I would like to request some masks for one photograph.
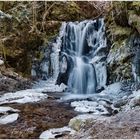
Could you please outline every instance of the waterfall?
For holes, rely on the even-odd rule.
[[[106,48],[105,28],[103,19],[99,19],[97,20],[87,20],[80,22],[70,22],[66,24],[64,37],[63,35],[62,40],[61,48],[60,61],[60,73],[58,79],[58,83],[59,85],[62,81],[63,82],[68,85],[68,90],[69,90],[74,93],[83,94],[88,94],[95,93],[97,88],[101,89],[99,88],[105,87],[107,78],[105,63],[105,61],[101,58],[104,58],[105,54],[101,49]],[[101,59],[99,62],[98,62],[94,59],[97,57]]]
[[[43,67],[39,68],[42,69],[39,71],[44,71],[44,67],[45,67],[46,70],[42,73],[45,73],[46,77],[50,77],[56,81],[56,84],[61,85],[59,84],[63,83],[68,86],[67,90],[72,93],[83,94],[90,94],[94,93],[98,90],[104,88],[106,85],[107,78],[106,63],[106,49],[107,51],[105,32],[104,20],[105,19],[102,18],[95,20],[87,20],[80,22],[64,22],[61,27],[59,35],[56,39],[56,40],[52,42],[50,46],[51,50],[51,54],[45,52],[49,52],[47,51],[44,52],[44,58],[41,62],[40,66],[47,64]],[[51,72],[49,72],[49,69],[51,69]],[[48,54],[50,59],[50,60],[48,58]],[[49,63],[48,60],[50,61]]]

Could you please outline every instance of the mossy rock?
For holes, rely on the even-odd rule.
[[[133,12],[135,11],[130,11],[129,14],[129,23],[132,27],[136,28],[140,35],[140,16],[138,16],[138,15]]]
[[[71,119],[69,123],[69,127],[77,131],[80,131],[78,130],[82,129],[82,127],[86,126],[84,125],[89,125],[90,123],[94,124],[96,121],[98,117],[99,116],[93,115],[88,115],[90,114],[86,115],[87,114],[83,115],[80,115]]]

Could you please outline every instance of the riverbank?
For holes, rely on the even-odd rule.
[[[78,114],[74,111],[72,109],[70,106],[63,103],[58,102],[54,99],[53,98],[49,99],[45,99],[42,101],[31,103],[19,104],[15,103],[11,104],[5,104],[1,106],[8,106],[19,110],[19,118],[14,122],[9,124],[1,125],[0,126],[0,138],[3,139],[13,138],[16,139],[30,138],[30,139],[34,138],[35,139],[39,138],[40,134],[44,131],[53,128],[59,128],[68,125],[70,119],[77,115]]]

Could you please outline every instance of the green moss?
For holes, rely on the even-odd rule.
[[[122,48],[124,48],[126,45],[127,39],[123,39],[125,40],[120,40],[114,41],[114,43],[112,45],[111,51],[114,52],[119,49]]]
[[[118,36],[116,35],[122,36],[127,35],[125,36],[129,36],[131,32],[131,29],[126,27],[117,26],[113,28],[112,31],[113,35],[115,35]]]
[[[128,16],[129,14],[129,23],[133,28],[137,29],[137,30],[140,34],[140,15],[139,17],[136,13],[135,15],[135,11],[131,11],[133,10],[129,11]]]
[[[132,6],[134,10],[135,10],[138,15],[140,15],[140,1],[133,1]]]

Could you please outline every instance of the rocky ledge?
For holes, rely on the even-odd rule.
[[[7,92],[13,92],[29,88],[31,87],[31,83],[32,83],[30,79],[24,78],[17,73],[15,72],[14,71],[12,68],[6,68],[3,61],[0,58],[0,95],[1,95]]]

